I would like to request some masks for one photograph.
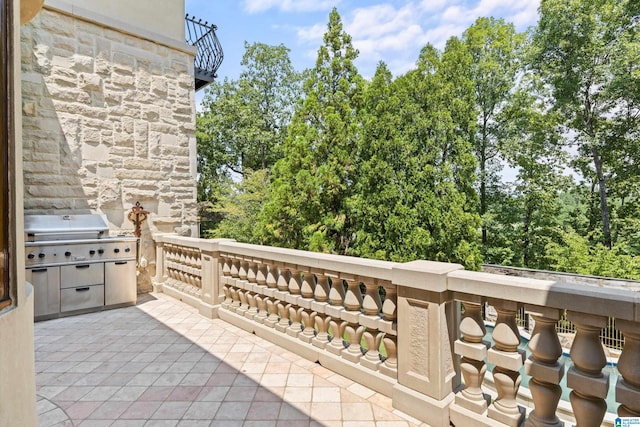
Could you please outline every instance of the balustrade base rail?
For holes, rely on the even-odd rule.
[[[157,272],[154,288],[197,307],[204,316],[217,317],[392,398],[393,406],[433,426],[548,426],[576,425],[585,426],[613,426],[614,414],[605,414],[609,377],[603,371],[606,361],[598,334],[607,323],[607,317],[615,317],[626,339],[618,365],[619,378],[616,388],[620,416],[640,416],[640,297],[634,292],[583,287],[554,282],[466,271],[456,264],[416,261],[404,264],[244,244],[228,240],[206,240],[167,235],[155,235]],[[565,313],[576,329],[569,372],[559,363],[562,351],[555,326]],[[518,347],[520,340],[517,319],[528,315],[532,327],[528,359]],[[486,333],[483,317],[485,303],[495,308],[495,325],[490,334],[493,344],[483,341]],[[560,402],[561,380],[567,374],[572,403]],[[523,373],[529,378],[529,389],[520,387]]]

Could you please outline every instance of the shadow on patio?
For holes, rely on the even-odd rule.
[[[315,426],[414,426],[420,422],[392,408],[390,399],[219,319],[209,320],[199,315],[195,309],[163,294],[140,295],[137,306],[35,323],[35,337],[38,407],[40,427],[59,426],[94,427],[109,426]]]

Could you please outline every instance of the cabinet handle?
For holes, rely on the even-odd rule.
[[[85,269],[90,267],[90,264],[86,264],[82,265],[76,265],[76,269]]]
[[[49,270],[46,268],[42,268],[40,269],[31,269],[32,273],[39,273],[46,272]]]
[[[90,287],[80,287],[82,288],[77,288],[75,289],[77,293],[78,292],[89,291],[90,289]]]
[[[114,265],[125,265],[129,262],[125,261],[119,261],[114,263],[116,264]]]

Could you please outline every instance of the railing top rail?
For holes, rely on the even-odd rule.
[[[310,271],[320,271],[341,277],[358,276],[385,280],[395,285],[438,294],[449,293],[447,298],[463,300],[478,300],[483,298],[510,301],[531,306],[554,308],[636,321],[640,321],[640,292],[622,289],[583,285],[561,281],[545,280],[464,270],[460,264],[425,261],[400,263],[274,247],[239,243],[229,239],[203,239],[164,234],[156,234],[153,238],[158,242],[181,245],[198,249],[205,252],[216,252],[284,265],[301,267]]]

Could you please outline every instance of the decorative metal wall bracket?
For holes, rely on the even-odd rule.
[[[141,227],[142,223],[146,220],[149,212],[145,210],[138,200],[135,205],[131,209],[128,215],[128,219],[133,223],[135,228],[134,235],[139,238],[141,237]]]

